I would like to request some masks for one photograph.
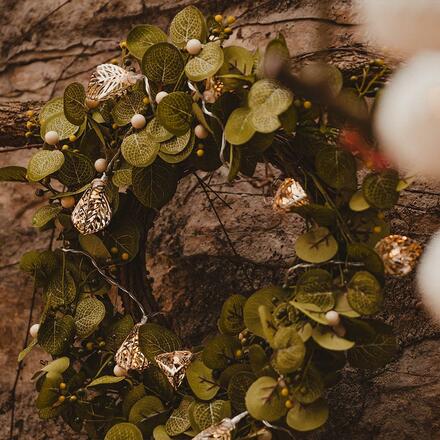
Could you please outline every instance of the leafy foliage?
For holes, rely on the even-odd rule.
[[[370,317],[381,310],[385,272],[381,257],[374,250],[375,243],[390,232],[382,211],[397,203],[399,176],[395,171],[371,163],[379,152],[359,144],[348,146],[342,141],[348,129],[341,115],[333,114],[325,99],[333,98],[357,118],[366,118],[376,93],[367,88],[383,83],[371,64],[365,67],[363,80],[353,88],[335,66],[314,63],[304,67],[298,78],[323,92],[318,96],[305,96],[302,88],[292,91],[266,75],[274,64],[291,58],[282,34],[270,42],[262,55],[239,46],[223,47],[230,33],[224,19],[205,17],[195,6],[188,6],[173,18],[168,34],[152,24],[134,26],[121,48],[120,66],[106,65],[122,86],[119,93],[99,102],[90,102],[82,84],[68,84],[62,97],[51,99],[33,120],[43,139],[48,131],[54,130],[66,146],[46,144],[30,159],[27,168],[12,166],[0,168],[0,181],[33,183],[48,202],[37,209],[31,221],[36,228],[52,229],[62,245],[87,254],[74,254],[56,250],[27,252],[20,261],[20,269],[33,276],[44,303],[38,336],[20,354],[20,361],[37,344],[55,359],[36,374],[38,396],[36,405],[42,418],[62,417],[76,432],[85,431],[90,438],[137,440],[152,437],[157,440],[194,436],[204,429],[247,410],[249,414],[235,435],[238,439],[256,437],[265,420],[302,432],[317,429],[328,420],[326,389],[346,362],[356,368],[379,368],[391,360],[397,350],[390,327]],[[290,269],[283,286],[262,287],[249,296],[233,294],[224,301],[218,322],[218,335],[199,335],[204,344],[192,348],[193,355],[186,364],[179,364],[178,352],[185,349],[176,333],[156,322],[155,313],[138,328],[139,351],[149,360],[143,371],[129,371],[127,378],[114,375],[114,356],[136,325],[115,283],[125,287],[137,285],[143,249],[148,219],[174,197],[180,179],[195,172],[216,171],[225,160],[229,170],[223,174],[231,184],[242,175],[252,178],[258,163],[274,164],[287,176],[300,176],[308,201],[291,209],[306,220],[307,230],[295,241],[294,251],[301,262]],[[109,225],[86,236],[72,227],[71,210],[102,173],[102,168],[93,164],[100,158],[106,160],[104,193],[112,212]],[[185,48],[191,38],[203,43],[200,52],[192,55]],[[135,128],[130,123],[134,114],[143,114],[147,126]],[[172,374],[185,376],[178,390]],[[371,170],[367,174],[357,172],[366,163]],[[169,366],[160,362],[159,354],[170,360]]]

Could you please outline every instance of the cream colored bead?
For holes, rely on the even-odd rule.
[[[325,314],[326,321],[327,320],[329,325],[331,326],[335,326],[339,324],[340,322],[340,318],[339,313],[333,310],[329,311]]]
[[[40,324],[34,324],[30,327],[29,332],[29,333],[32,338],[36,338],[37,337],[40,326]]]
[[[102,173],[106,171],[107,165],[107,160],[104,158],[100,158],[96,160],[94,164],[95,169],[98,173]]]
[[[191,55],[198,55],[202,49],[202,43],[197,39],[192,39],[187,42],[186,47],[187,52]]]
[[[141,114],[135,114],[131,119],[131,124],[133,128],[137,129],[141,129],[145,127],[146,125],[146,121],[145,117]]]
[[[124,377],[128,375],[128,371],[118,365],[116,365],[113,371],[115,376],[120,377]]]
[[[161,102],[163,98],[164,98],[169,94],[165,91],[160,91],[162,92],[157,93],[156,98],[156,103],[159,104]]]
[[[70,209],[74,207],[75,205],[75,198],[72,196],[65,196],[67,197],[62,197],[60,201],[61,202],[61,206],[66,209]]]
[[[59,135],[56,131],[48,131],[45,135],[44,139],[47,144],[52,145],[56,145],[59,141],[60,140]]]
[[[208,137],[209,133],[208,131],[203,125],[199,124],[195,127],[194,132],[196,137],[200,139],[204,139]]]

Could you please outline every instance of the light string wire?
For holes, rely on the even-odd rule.
[[[128,295],[136,304],[140,310],[142,314],[142,318],[141,319],[140,324],[145,324],[149,317],[145,311],[143,306],[133,293],[121,285],[112,278],[106,274],[104,270],[98,265],[91,255],[83,251],[79,250],[70,249],[64,248],[60,248],[64,253],[68,253],[80,255],[87,257],[95,268],[106,281],[112,285],[116,287]]]
[[[195,85],[189,80],[187,83],[190,90],[194,93],[201,98],[202,106],[202,111],[207,115],[215,119],[218,124],[220,125],[222,132],[221,147],[219,156],[221,161],[223,165],[226,165],[226,162],[224,158],[224,154],[226,147],[226,141],[224,127],[223,123],[219,117],[212,112],[207,109],[205,99],[204,101],[203,96]]]

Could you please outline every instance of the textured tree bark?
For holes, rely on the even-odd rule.
[[[291,52],[293,69],[305,61],[321,58],[336,64],[348,75],[357,71],[363,63],[376,56],[360,35],[350,0],[177,0],[152,0],[79,2],[70,0],[24,0],[20,2],[0,0],[2,35],[0,43],[0,148],[38,143],[42,140],[25,138],[25,112],[29,109],[38,109],[42,102],[61,93],[67,83],[76,80],[86,83],[93,67],[117,55],[119,42],[134,24],[153,23],[165,28],[173,15],[186,5],[195,4],[205,12],[237,16],[236,33],[230,44],[238,39],[249,48],[263,47],[264,43],[281,31],[286,36]],[[215,330],[220,305],[231,292],[247,294],[265,285],[281,282],[285,271],[294,256],[293,244],[302,227],[302,222],[295,216],[280,217],[270,209],[270,183],[277,175],[277,171],[269,167],[259,167],[256,182],[240,180],[232,185],[225,183],[224,169],[217,172],[210,184],[228,204],[213,202],[234,246],[232,250],[203,192],[193,177],[182,179],[175,197],[162,211],[153,224],[150,215],[146,212],[146,224],[150,225],[146,242],[148,270],[153,278],[152,289],[160,307],[173,327],[188,344],[199,342],[200,335]],[[341,382],[330,391],[331,420],[323,430],[306,437],[315,439],[362,440],[432,439],[440,437],[440,386],[438,380],[440,330],[432,324],[422,310],[411,279],[389,280],[382,319],[395,326],[401,345],[401,351],[395,362],[382,371],[366,374],[344,369]],[[17,334],[24,331],[32,287],[27,279],[17,276],[16,263],[24,250],[47,247],[48,236],[38,235],[29,227],[32,210],[39,206],[30,188],[18,185],[6,185],[0,194],[0,235],[1,281],[0,365],[4,373],[0,379],[0,438],[7,438],[10,396],[18,347]],[[438,226],[438,189],[421,183],[405,193],[391,217],[393,231],[411,236],[425,242]],[[17,427],[21,439],[42,438],[80,438],[59,425],[39,421],[30,396],[34,387],[29,381],[32,371],[38,368],[42,353],[37,351],[30,356],[18,390]],[[145,289],[145,263],[141,256],[133,265],[128,281],[134,290]],[[26,164],[31,152],[25,150],[0,154],[0,164]],[[282,158],[272,157],[273,162],[283,167]]]

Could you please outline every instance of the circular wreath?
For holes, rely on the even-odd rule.
[[[396,202],[406,184],[381,156],[365,129],[376,93],[389,72],[382,60],[373,60],[356,75],[346,79],[335,66],[311,63],[294,77],[286,67],[290,55],[282,35],[269,42],[263,54],[237,46],[224,46],[232,32],[235,17],[206,17],[191,5],[174,16],[167,34],[154,25],[137,25],[120,45],[121,57],[96,68],[86,89],[78,82],[67,85],[63,96],[51,100],[36,114],[28,112],[29,138],[39,130],[44,143],[30,160],[27,169],[13,166],[0,169],[1,180],[38,184],[37,194],[48,202],[33,215],[33,227],[54,230],[60,244],[58,249],[25,253],[19,267],[32,275],[45,303],[39,322],[31,327],[32,342],[20,355],[20,361],[37,344],[54,358],[37,373],[37,408],[42,419],[61,417],[75,432],[85,430],[90,438],[120,439],[229,438],[234,431],[237,438],[269,438],[271,431],[310,431],[325,424],[329,412],[325,397],[326,390],[338,380],[337,372],[348,362],[354,368],[377,368],[391,361],[397,346],[390,327],[370,317],[380,311],[385,274],[404,275],[410,272],[420,253],[420,246],[407,237],[391,235],[384,215]],[[175,333],[161,324],[156,312],[129,281],[124,271],[144,250],[142,243],[151,215],[172,199],[179,180],[198,171],[211,172],[226,165],[230,183],[242,175],[252,177],[258,162],[275,164],[285,178],[274,196],[274,207],[281,215],[298,214],[306,220],[307,231],[295,241],[296,262],[287,272],[284,285],[264,287],[248,297],[234,293],[224,302],[218,322],[218,334],[199,347],[186,348]],[[122,309],[115,299],[115,293],[140,310]],[[209,186],[195,174],[206,191]],[[353,128],[360,121],[362,130]]]

